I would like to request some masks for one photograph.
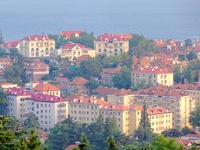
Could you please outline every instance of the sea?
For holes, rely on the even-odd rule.
[[[200,0],[0,0],[0,31],[4,37],[4,41],[19,40],[28,35],[45,34],[57,34],[63,30],[84,30],[87,32],[93,32],[95,36],[105,33],[136,33],[144,36],[150,39],[171,39],[184,40],[189,38],[194,39],[200,38]]]

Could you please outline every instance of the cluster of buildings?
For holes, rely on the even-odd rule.
[[[43,57],[53,60],[58,56],[62,58],[68,58],[70,62],[76,63],[79,68],[81,61],[90,58],[94,58],[99,55],[104,55],[108,57],[119,55],[129,52],[129,40],[134,35],[130,34],[108,34],[106,33],[98,36],[94,42],[94,48],[89,48],[79,43],[74,43],[70,42],[56,49],[54,40],[45,35],[38,35],[28,36],[18,41],[6,42],[0,46],[8,52],[10,48],[17,48],[21,54],[26,58],[31,58],[32,61],[24,63],[26,74],[32,81],[23,88],[14,84],[6,83],[1,83],[7,95],[8,105],[8,113],[18,119],[22,120],[26,119],[24,114],[33,113],[39,118],[39,122],[42,128],[48,131],[64,119],[69,115],[76,121],[83,123],[91,123],[96,121],[100,114],[103,116],[104,120],[108,117],[115,117],[118,128],[127,135],[132,134],[138,127],[141,117],[142,107],[145,101],[147,107],[147,111],[150,120],[152,131],[159,134],[163,131],[174,128],[179,130],[186,126],[190,127],[188,119],[190,112],[194,110],[200,103],[200,98],[199,85],[183,84],[174,84],[174,77],[173,70],[177,67],[181,70],[187,67],[189,62],[186,60],[182,62],[179,58],[180,55],[186,55],[193,52],[200,56],[200,41],[193,42],[193,45],[187,49],[183,49],[184,42],[173,40],[153,40],[154,44],[160,49],[160,53],[156,54],[145,54],[140,57],[132,56],[133,61],[131,75],[131,80],[133,87],[141,84],[150,85],[149,88],[139,90],[134,92],[130,90],[120,89],[113,88],[114,84],[112,80],[115,74],[120,72],[122,68],[120,64],[114,68],[102,68],[99,81],[108,87],[100,87],[92,91],[94,95],[90,96],[92,90],[87,87],[88,80],[81,77],[76,77],[71,81],[65,77],[56,77],[56,86],[48,83],[41,83],[41,78],[49,74],[50,67],[37,59]],[[75,31],[60,31],[59,38],[63,37],[66,39],[73,37],[78,38],[83,31],[79,30]],[[11,66],[13,62],[10,58],[0,58],[0,78],[3,78],[3,72],[7,66]],[[62,96],[67,94],[71,94],[64,98]]]

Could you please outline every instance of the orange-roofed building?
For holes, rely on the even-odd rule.
[[[49,74],[49,66],[45,64],[38,60],[36,60],[33,62],[28,64],[26,68],[26,75],[33,81],[40,81],[42,77]]]
[[[73,36],[77,38],[81,35],[80,34],[84,32],[83,30],[74,30],[70,31],[60,31],[60,35],[65,37],[67,39],[71,38]]]
[[[19,51],[20,47],[20,41],[18,40],[16,41],[8,41],[7,43],[3,44],[0,45],[2,49],[5,49],[7,53],[8,51],[9,53],[9,49],[14,48],[18,49]]]
[[[41,83],[37,84],[33,89],[32,88],[33,92],[37,93],[41,93],[49,95],[60,96],[60,89],[53,85],[48,83]]]
[[[129,51],[129,42],[126,35],[125,37],[124,34],[110,34],[104,33],[106,34],[100,35],[98,36],[97,40],[94,41],[94,45],[96,53],[96,57],[98,55],[107,55],[105,56],[109,57],[126,53]]]
[[[50,57],[50,53],[51,54],[54,52],[55,48],[55,42],[52,38],[51,40],[47,35],[33,35],[25,37],[24,38],[20,40],[20,54],[24,56],[25,57],[31,58],[40,57]]]
[[[191,149],[193,143],[192,140],[185,140],[180,138],[176,138],[176,142],[179,144],[181,144],[184,148],[185,149]]]
[[[76,59],[76,67],[80,67],[80,64],[81,62],[90,58],[93,58],[91,56],[87,54],[84,54],[82,55]]]
[[[80,77],[76,77],[73,81],[69,82],[67,86],[68,87],[67,90],[68,88],[68,93],[76,93],[76,92],[80,94],[88,94],[90,92],[88,88],[87,89],[86,85],[88,81],[89,80],[84,79],[86,78]]]
[[[137,84],[143,83],[153,85],[161,84],[164,85],[169,86],[173,85],[173,72],[169,71],[166,69],[161,69],[157,67],[148,67],[146,68],[140,68],[132,71],[131,78],[131,80],[134,86],[139,85]]]
[[[120,66],[118,66],[114,68],[103,68],[101,74],[101,82],[105,84],[105,85],[109,87],[113,87],[114,85],[113,81],[112,80],[112,79],[116,73],[119,73],[122,67]]]
[[[152,130],[154,133],[161,134],[163,130],[164,131],[170,129],[172,129],[172,112],[168,110],[163,107],[156,107],[152,108],[148,108],[147,111],[150,121]]]

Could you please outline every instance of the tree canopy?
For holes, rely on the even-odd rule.
[[[189,123],[194,127],[192,128],[199,127],[200,127],[200,106],[196,106],[195,110],[190,112],[189,121]]]

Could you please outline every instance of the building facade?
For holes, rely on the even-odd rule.
[[[131,80],[134,86],[135,86],[142,83],[152,85],[163,84],[161,85],[172,86],[173,84],[173,72],[169,71],[166,69],[161,69],[157,67],[149,67],[145,68],[140,68],[132,71],[131,78]]]
[[[24,56],[25,57],[31,58],[40,57],[50,57],[50,54],[54,52],[55,48],[55,42],[54,40],[49,38],[48,36],[44,35],[34,35],[25,37],[21,40],[20,41],[20,51],[19,49],[20,54]]]
[[[129,50],[129,42],[125,34],[109,34],[105,33],[107,34],[99,35],[96,41],[94,41],[94,47],[96,52],[96,56],[99,55],[106,55],[108,57],[119,55],[125,53],[127,53]]]

